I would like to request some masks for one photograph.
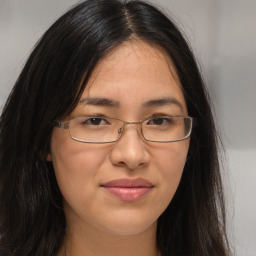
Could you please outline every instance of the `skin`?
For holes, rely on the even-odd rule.
[[[138,255],[153,256],[158,255],[156,244],[156,234],[157,220],[169,204],[172,199],[179,184],[186,160],[189,144],[189,139],[177,142],[167,143],[158,143],[148,142],[143,139],[138,129],[139,125],[131,125],[126,127],[123,135],[118,142],[107,144],[90,144],[77,142],[71,139],[68,131],[57,128],[53,129],[51,141],[51,150],[47,157],[47,161],[52,161],[58,183],[64,199],[64,210],[67,222],[67,230],[66,241],[61,250],[59,255],[68,255],[77,256],[84,255],[119,256]],[[100,62],[95,69],[82,96],[82,100],[66,120],[73,116],[102,114],[128,121],[138,121],[151,117],[154,113],[188,115],[184,98],[174,66],[161,48],[141,41],[126,42],[111,50]],[[130,202],[123,201],[106,191],[101,185],[112,180],[123,178],[139,178],[146,179],[152,183],[153,187],[148,193],[138,200]],[[84,98],[93,98],[103,97],[117,102],[118,106],[95,105],[82,103]],[[167,97],[174,98],[178,103],[169,103],[146,107],[142,104],[150,100],[166,98]]]

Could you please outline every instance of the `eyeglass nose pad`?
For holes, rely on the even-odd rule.
[[[120,128],[118,130],[118,135],[120,135],[121,136],[124,130],[126,125],[125,124]],[[142,134],[142,128],[141,126],[139,130],[138,128],[138,132],[140,133],[141,136]],[[134,124],[138,124],[136,123],[134,123]],[[132,123],[132,124],[133,124],[133,123]]]
[[[121,135],[123,133],[124,127],[124,126],[118,129],[118,134]]]

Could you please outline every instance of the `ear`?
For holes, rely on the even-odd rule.
[[[45,160],[51,162],[52,161],[52,157],[50,153],[48,153]]]

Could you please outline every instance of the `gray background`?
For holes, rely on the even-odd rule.
[[[256,256],[256,162],[256,113],[256,81],[255,77],[256,71],[256,0],[162,0],[150,1],[159,5],[171,15],[178,23],[189,39],[200,64],[209,88],[214,103],[217,120],[217,124],[227,150],[227,163],[223,171],[228,205],[228,222],[231,239],[236,249],[236,254],[240,256]],[[72,5],[76,3],[76,0],[0,0],[0,110],[3,105],[34,44],[53,21]]]

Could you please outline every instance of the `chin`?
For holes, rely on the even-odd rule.
[[[157,224],[157,220],[149,221],[145,222],[145,218],[144,221],[138,220],[130,220],[127,218],[123,218],[121,219],[116,220],[107,226],[106,227],[106,223],[100,228],[104,229],[103,231],[112,235],[121,236],[131,236],[140,234],[151,229],[155,231],[156,229]]]

